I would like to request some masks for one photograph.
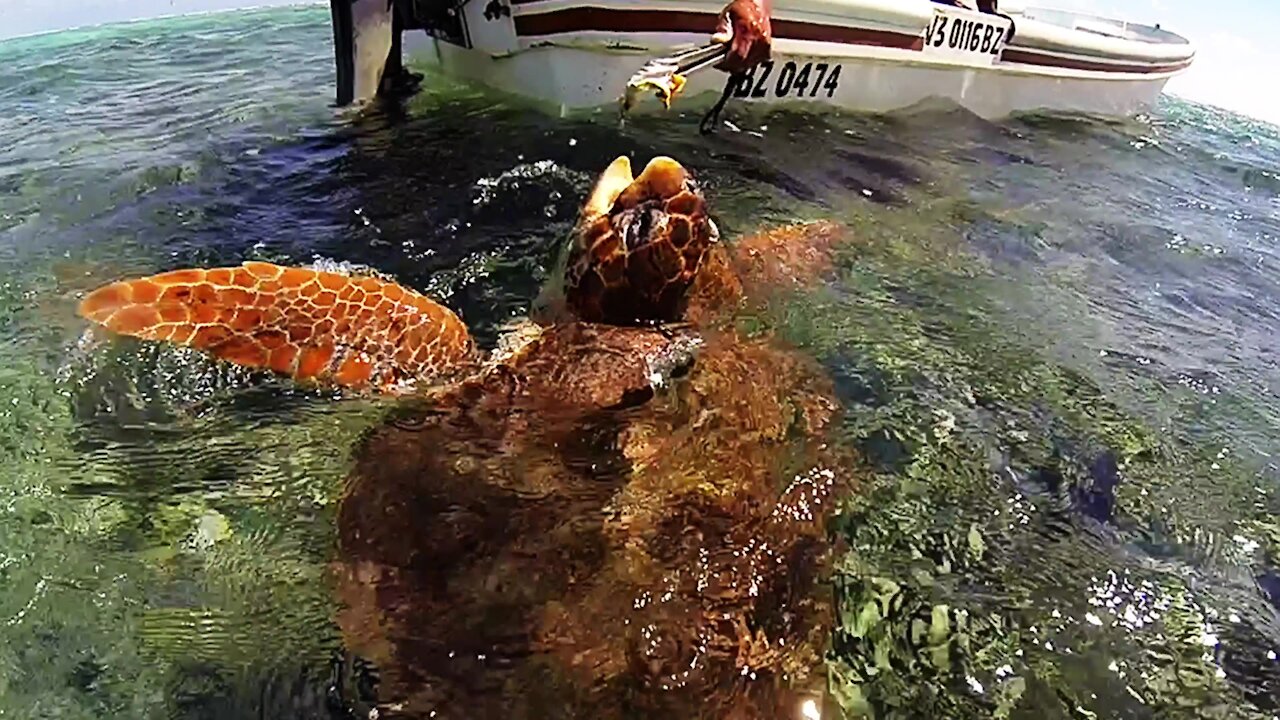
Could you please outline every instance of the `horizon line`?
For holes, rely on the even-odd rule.
[[[143,17],[112,20],[29,32],[11,35],[0,35],[0,43],[15,40],[108,27],[119,25],[129,25],[161,20],[239,12],[308,6],[322,4],[326,0],[289,0],[291,1],[271,4],[258,4],[233,7],[160,14]]]

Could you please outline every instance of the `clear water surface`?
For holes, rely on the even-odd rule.
[[[329,108],[332,63],[327,12],[310,8],[195,16],[0,42],[0,596],[0,717],[83,718],[371,717],[377,671],[345,651],[327,568],[334,548],[334,514],[354,441],[387,410],[379,401],[343,400],[251,378],[188,353],[127,342],[90,341],[73,308],[85,290],[125,276],[256,258],[291,263],[342,261],[375,267],[456,307],[484,344],[530,306],[593,176],[619,153],[675,155],[699,174],[726,235],[800,218],[833,218],[851,229],[837,277],[760,319],[830,371],[846,414],[840,437],[867,461],[858,491],[842,499],[834,527],[842,546],[833,581],[837,613],[825,669],[831,704],[855,717],[1273,718],[1280,713],[1280,496],[1274,455],[1279,452],[1280,130],[1236,115],[1167,98],[1153,115],[1121,123],[1033,116],[991,125],[954,111],[887,119],[728,112],[741,131],[699,139],[694,116],[669,115],[628,125],[555,120],[438,78],[405,108],[350,120]]]

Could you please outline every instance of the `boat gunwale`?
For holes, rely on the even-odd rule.
[[[1196,54],[1190,44],[1172,46],[1098,36],[1091,37],[1094,46],[1062,43],[1062,32],[1084,37],[1089,34],[1029,19],[1018,20],[1014,38],[991,68],[1013,70],[1015,66],[1062,69],[1093,74],[1145,75],[1178,72],[1190,66]],[[522,47],[541,44],[554,37],[593,35],[626,36],[631,43],[645,44],[638,38],[647,35],[704,35],[714,31],[715,14],[684,10],[658,10],[651,7],[603,7],[599,1],[585,3],[578,0],[526,0],[526,2],[554,3],[554,10],[516,13],[513,22]],[[786,41],[830,43],[855,48],[884,47],[910,52],[923,50],[923,32],[872,27],[856,22],[824,23],[812,18],[797,19],[798,12],[774,20],[775,45]],[[988,67],[948,61],[939,57],[911,57],[905,52],[891,60],[951,67]],[[1179,48],[1180,52],[1139,53],[1135,52],[1100,52],[1096,44],[1119,44],[1119,50],[1137,50],[1135,46]],[[837,53],[837,56],[863,57],[866,52]],[[655,43],[655,47],[669,47],[669,43]]]
[[[975,66],[943,58],[927,57],[890,47],[780,39],[775,42],[775,53],[791,58],[844,59],[849,61],[932,68],[947,71],[973,71],[1054,78],[1127,81],[1156,79],[1161,76],[1174,76],[1189,67],[1189,63],[1143,66],[1128,66],[1117,63],[1104,70],[1093,69],[1085,59],[1065,57],[1053,59],[1059,64],[1044,62],[1025,62],[1020,57],[985,66]],[[660,35],[648,34],[656,41],[645,43],[642,38],[631,37],[624,41],[613,39],[606,33],[596,34],[584,32],[571,35],[538,37],[525,39],[519,52],[490,56],[495,60],[507,60],[529,51],[557,48],[606,54],[645,56],[658,52],[668,52],[673,47],[692,46],[697,34],[689,33],[690,42],[674,45],[658,41],[658,37],[669,39],[671,34]]]

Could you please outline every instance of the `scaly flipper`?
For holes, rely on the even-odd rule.
[[[845,239],[844,227],[825,220],[784,226],[739,238],[730,249],[719,245],[704,258],[697,277],[690,288],[686,318],[695,323],[705,322],[744,302],[755,303],[764,302],[777,293],[813,285],[833,270],[836,249]]]
[[[240,366],[268,369],[298,380],[309,380],[353,388],[373,387],[392,392],[408,381],[427,380],[470,360],[475,349],[465,326],[453,312],[417,292],[381,279],[247,261],[240,267],[180,270],[117,282],[94,290],[79,304],[79,315],[119,334],[194,347]]]

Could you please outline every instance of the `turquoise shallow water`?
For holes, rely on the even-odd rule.
[[[695,117],[668,116],[616,127],[547,118],[435,77],[406,108],[350,119],[332,111],[328,13],[312,8],[212,15],[0,42],[0,459],[0,717],[351,717],[386,699],[367,689],[373,671],[345,652],[325,571],[333,550],[334,511],[353,442],[386,408],[260,381],[184,352],[87,338],[73,308],[84,290],[128,275],[254,258],[283,262],[344,261],[375,267],[456,307],[484,344],[529,307],[594,175],[619,153],[675,155],[699,174],[725,234],[799,218],[837,218],[856,236],[836,279],[766,320],[831,371],[848,415],[841,433],[875,468],[835,521],[846,550],[836,563],[837,622],[827,663],[831,699],[853,717],[1273,717],[1280,712],[1280,493],[1274,456],[1279,451],[1280,129],[1221,111],[1167,98],[1153,115],[1123,122],[1031,116],[992,125],[955,112],[883,119],[728,112],[744,132],[699,139]]]

